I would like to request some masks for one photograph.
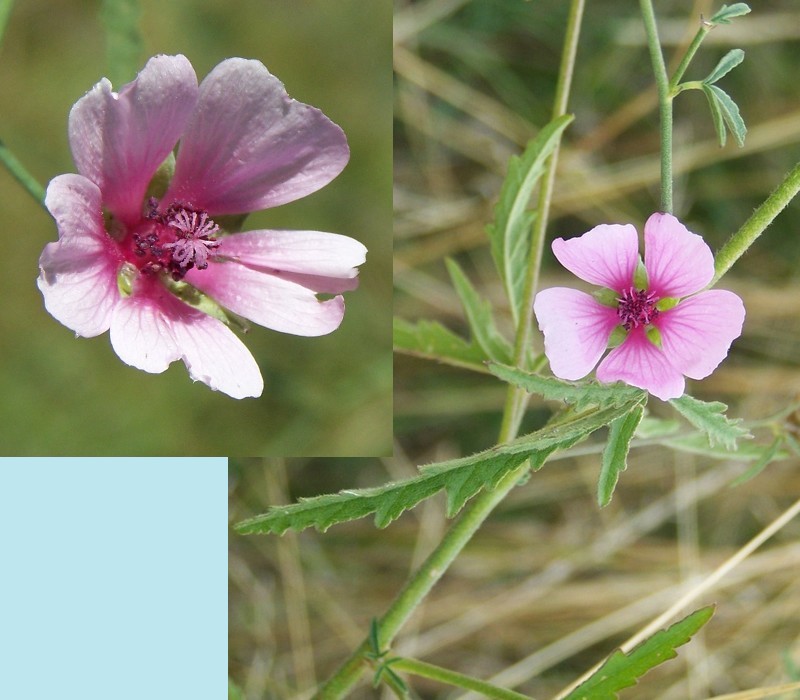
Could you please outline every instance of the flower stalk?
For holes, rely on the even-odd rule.
[[[14,178],[37,202],[47,212],[44,202],[45,196],[45,191],[43,187],[36,179],[22,164],[7,147],[1,140],[0,142],[0,161]]]

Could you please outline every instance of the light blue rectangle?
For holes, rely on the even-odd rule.
[[[222,458],[18,459],[0,459],[0,698],[107,700],[219,700],[227,695],[227,460]]]

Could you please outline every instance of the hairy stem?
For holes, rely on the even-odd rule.
[[[713,286],[747,250],[772,222],[776,217],[800,191],[800,163],[797,164],[770,195],[753,213],[737,232],[733,234],[717,253],[715,257],[715,274],[709,286]]]
[[[531,311],[538,284],[542,258],[559,150],[558,143],[550,156],[540,187],[536,219],[534,225],[523,294],[522,309],[529,312],[522,314],[515,338],[514,365],[523,368],[530,343],[533,320]],[[552,119],[566,115],[584,7],[584,0],[573,0],[568,17],[566,33],[555,96]],[[499,441],[504,442],[516,438],[529,395],[519,387],[509,386],[502,421]]]
[[[28,171],[22,164],[5,145],[1,140],[0,143],[0,160],[14,178],[37,202],[41,206],[46,210],[44,203],[45,191],[41,184]]]
[[[673,209],[672,190],[672,97],[670,93],[670,84],[659,40],[652,0],[640,0],[640,4],[644,22],[648,46],[653,66],[657,89],[659,106],[661,141],[661,212],[672,213]]]

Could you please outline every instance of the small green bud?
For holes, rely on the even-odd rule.
[[[665,297],[656,302],[656,308],[660,311],[666,311],[671,309],[678,305],[681,300],[677,298]]]
[[[609,348],[613,348],[617,347],[622,344],[627,337],[629,332],[621,325],[615,327],[611,334],[609,338],[608,345]]]
[[[614,290],[607,288],[601,288],[594,291],[592,295],[597,302],[607,307],[616,308],[618,307],[619,294]]]
[[[637,266],[634,273],[634,285],[637,290],[647,290],[649,282],[647,272],[641,257],[639,255]]]
[[[646,328],[645,333],[649,341],[659,348],[663,347],[662,346],[662,341],[661,334],[659,330],[656,326],[652,325],[648,325]]]

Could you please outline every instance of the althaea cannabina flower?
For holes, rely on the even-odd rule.
[[[58,224],[59,241],[47,244],[41,257],[39,283],[49,313],[80,336],[92,337],[109,330],[112,347],[124,362],[148,372],[163,372],[175,359],[184,361],[192,378],[234,397],[259,396],[264,388],[260,370],[248,350],[224,322],[226,310],[279,332],[308,336],[327,334],[339,327],[345,310],[341,293],[357,287],[357,266],[365,261],[366,247],[347,236],[313,231],[253,231],[224,236],[224,217],[276,206],[313,193],[337,176],[349,159],[345,134],[319,110],[291,99],[280,82],[259,61],[231,58],[217,65],[199,86],[191,63],[181,55],[152,57],[134,81],[115,92],[105,78],[73,106],[69,119],[69,142],[79,174],[60,175],[50,182],[45,203]],[[322,302],[315,294],[336,295]],[[172,161],[173,148],[180,139],[177,157]]]
[[[684,394],[685,376],[699,380],[709,375],[727,355],[731,342],[740,335],[745,314],[741,299],[732,292],[721,290],[700,291],[711,281],[714,273],[713,254],[701,237],[690,232],[671,214],[655,213],[644,224],[645,254],[643,267],[639,258],[637,230],[631,225],[600,225],[578,238],[554,240],[551,248],[561,264],[581,279],[606,288],[593,296],[574,289],[552,288],[538,292],[533,307],[545,339],[545,352],[556,377],[575,381],[590,373],[607,349],[613,333],[624,338],[597,366],[596,379],[607,384],[618,380],[644,389],[664,401]]]

